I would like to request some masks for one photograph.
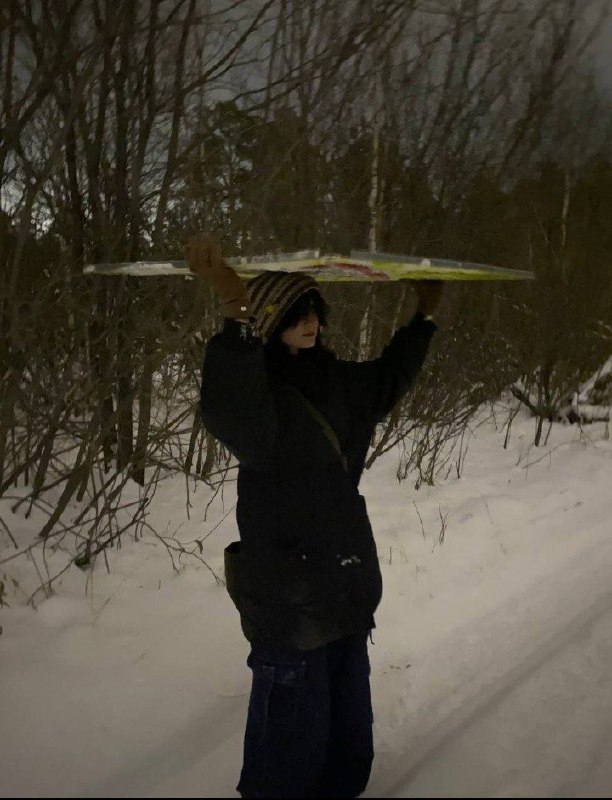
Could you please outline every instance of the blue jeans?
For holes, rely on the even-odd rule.
[[[244,744],[244,761],[238,789],[243,798],[355,798],[364,790],[368,781],[373,760],[372,711],[369,680],[370,670],[367,648],[368,632],[343,638],[311,651],[292,651],[253,646],[247,662],[254,674]]]

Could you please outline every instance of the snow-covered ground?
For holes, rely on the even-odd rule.
[[[612,795],[612,446],[603,422],[582,429],[555,424],[546,447],[532,448],[534,422],[520,416],[514,421],[509,449],[503,450],[504,432],[489,418],[474,429],[461,479],[452,473],[443,483],[415,491],[410,480],[398,485],[395,473],[399,454],[390,452],[365,474],[361,485],[377,539],[385,586],[371,652],[377,757],[366,797],[476,796],[608,796]],[[232,603],[205,566],[193,562],[177,575],[163,547],[152,538],[136,543],[127,542],[110,558],[110,574],[100,560],[85,596],[85,576],[75,568],[66,572],[54,596],[32,610],[14,600],[2,611],[0,645],[0,796],[234,797],[251,676],[244,662],[248,652]],[[186,516],[183,479],[162,483],[154,499],[152,514],[158,530],[179,528],[182,540],[205,536],[235,503],[235,483],[228,485],[203,521],[208,495],[204,486],[192,497],[191,520]],[[221,575],[223,547],[237,536],[233,512],[204,543],[204,557]],[[12,516],[4,505],[0,514],[23,537],[24,519]]]

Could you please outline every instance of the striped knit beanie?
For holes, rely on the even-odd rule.
[[[285,314],[299,297],[313,289],[320,291],[317,282],[311,277],[305,274],[280,271],[269,271],[258,276],[246,282],[246,289],[250,299],[256,326],[265,344],[270,338]]]

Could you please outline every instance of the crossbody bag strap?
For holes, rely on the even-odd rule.
[[[323,432],[331,443],[340,459],[344,469],[348,472],[348,466],[346,457],[342,451],[337,435],[331,426],[325,418],[307,399],[295,386],[290,385],[288,388],[294,391],[313,418],[318,422],[321,427]]]

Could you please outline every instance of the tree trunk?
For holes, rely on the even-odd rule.
[[[147,443],[149,435],[152,403],[154,361],[153,354],[145,350],[145,358],[139,391],[139,401],[138,424],[134,457],[134,467],[133,476],[135,481],[141,486],[145,486],[145,474]]]

